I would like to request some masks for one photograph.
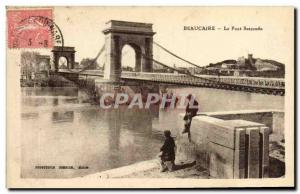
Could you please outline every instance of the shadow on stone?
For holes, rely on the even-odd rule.
[[[195,165],[196,165],[196,161],[194,161],[194,162],[177,165],[177,163],[174,167],[174,171],[179,170],[186,169],[184,168],[189,168]]]
[[[285,175],[285,163],[275,158],[271,157],[269,158],[270,160],[270,166],[269,177],[272,178],[276,178],[281,177]]]

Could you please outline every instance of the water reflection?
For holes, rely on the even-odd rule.
[[[24,119],[37,119],[39,115],[38,113],[21,113],[21,118]]]
[[[57,98],[53,98],[53,104],[52,102],[53,106],[58,106],[59,104],[59,99]]]
[[[108,124],[108,132],[109,146],[109,150],[113,152],[119,150],[120,142],[120,133],[121,125],[123,120],[121,117],[121,111],[118,109],[114,109],[106,112],[107,113],[106,116]]]
[[[144,158],[152,158],[159,150],[160,144],[155,142],[161,142],[161,137],[158,138],[151,135],[152,133],[152,115],[150,109],[127,109],[127,106],[123,106],[118,109],[114,109],[105,111],[105,119],[108,123],[108,143],[109,147],[107,155],[109,161],[113,167],[118,167],[120,163],[125,163],[129,164],[138,161],[144,160]],[[155,145],[156,149],[150,151],[153,147],[152,143],[156,144]]]
[[[21,169],[22,177],[31,178],[37,177],[41,178],[74,177],[81,176],[126,165],[145,160],[152,159],[156,156],[163,141],[162,131],[167,129],[176,132],[176,123],[178,114],[184,112],[184,110],[171,110],[167,109],[161,110],[154,106],[149,109],[128,109],[126,105],[119,106],[119,109],[105,110],[101,109],[96,105],[85,103],[89,101],[89,97],[84,91],[76,89],[54,88],[22,88],[22,145],[21,156],[22,164]],[[265,109],[270,108],[283,109],[284,105],[284,97],[255,94],[249,94],[240,92],[220,90],[205,88],[172,88],[173,94],[186,93],[195,93],[200,106],[200,111],[219,111],[249,109]],[[88,169],[78,170],[36,170],[34,165],[70,165],[75,167],[79,165],[88,166]]]
[[[74,111],[65,111],[63,112],[53,112],[52,115],[52,121],[53,123],[64,122],[73,122],[74,118]]]
[[[87,95],[82,91],[78,91],[78,97],[74,98],[74,93],[64,96],[56,96],[64,92],[54,91],[55,95],[51,96],[48,89],[46,91],[47,95],[42,95],[34,96],[35,92],[32,90],[24,90],[22,98],[22,114],[24,119],[22,120],[22,165],[21,167],[22,177],[27,178],[37,177],[42,178],[71,177],[80,176],[122,166],[149,159],[156,155],[159,149],[162,139],[158,136],[152,135],[153,131],[152,127],[153,119],[159,115],[158,107],[151,110],[128,109],[126,105],[122,106],[118,109],[106,110],[102,110],[96,105],[90,105],[81,102],[89,100]],[[75,167],[80,165],[89,167],[88,169],[64,170],[55,169],[51,171],[42,169],[36,170],[35,165],[51,165],[55,166],[66,165],[70,165]],[[33,103],[37,100],[44,103]],[[63,88],[57,88],[57,90],[63,90]],[[25,119],[27,117],[31,117],[31,119]]]

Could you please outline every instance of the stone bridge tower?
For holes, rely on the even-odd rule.
[[[65,66],[69,69],[73,69],[75,64],[75,52],[76,52],[74,47],[70,47],[64,46],[65,47],[55,46],[52,51],[53,55],[54,69],[57,73],[58,70],[60,65],[64,65]],[[62,58],[66,60],[67,61],[64,61],[60,62],[60,58],[61,60]],[[64,64],[59,64],[59,63],[63,63]]]
[[[122,49],[124,45],[130,45],[134,49],[136,56],[135,55],[136,62],[135,67],[136,71],[148,72],[152,72],[152,68],[153,48],[153,36],[155,33],[152,29],[152,24],[148,23],[142,23],[112,20],[106,23],[106,28],[102,31],[105,35],[105,55],[104,79],[108,80],[111,82],[119,82],[121,74],[121,67]]]

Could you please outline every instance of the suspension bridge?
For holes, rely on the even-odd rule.
[[[74,57],[75,51],[73,47],[55,47],[52,51],[54,56],[55,72],[63,76],[72,81],[77,82],[88,77],[95,80],[100,79],[113,83],[117,83],[129,81],[142,82],[149,82],[173,84],[190,86],[205,87],[232,90],[278,95],[285,95],[285,84],[284,79],[276,78],[248,77],[220,76],[211,76],[194,74],[192,73],[162,62],[153,57],[153,45],[159,49],[178,60],[182,61],[187,67],[202,68],[202,67],[176,54],[153,40],[154,33],[152,30],[152,24],[120,21],[111,20],[107,23],[107,27],[103,31],[105,38],[105,43],[100,49],[95,58],[91,60],[90,64],[83,68],[79,69],[74,69]],[[135,50],[135,72],[122,71],[121,65],[122,49],[124,45],[129,45]],[[105,63],[104,70],[91,69],[102,54],[105,54]],[[153,71],[153,65],[160,66],[173,72],[174,73],[160,73]],[[67,60],[63,62],[67,69],[59,69],[59,58],[64,56]]]

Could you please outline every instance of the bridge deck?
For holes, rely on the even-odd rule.
[[[188,85],[208,87],[224,88],[237,87],[242,87],[262,89],[268,89],[279,90],[284,92],[285,86],[285,80],[281,78],[274,78],[252,77],[246,77],[224,76],[197,75],[178,74],[170,73],[157,73],[135,72],[129,72],[123,71],[121,77],[122,79],[129,80],[152,81],[156,82],[169,83],[184,85]],[[94,76],[103,77],[103,70],[86,70],[82,72],[74,69],[75,70],[60,70],[58,73],[66,75],[69,74],[74,74],[77,76]]]

